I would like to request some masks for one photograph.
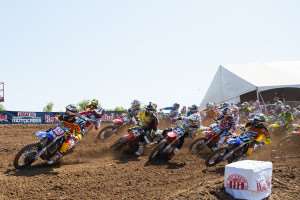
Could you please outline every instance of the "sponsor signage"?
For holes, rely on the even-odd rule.
[[[8,122],[8,118],[6,114],[0,114],[0,123],[3,122]]]
[[[14,111],[2,111],[4,112],[0,112],[0,124],[54,124],[58,122],[58,120],[56,116],[64,113],[60,112],[34,112]],[[105,122],[114,120],[116,118],[121,114],[120,112],[116,112],[106,111],[103,116],[101,120]]]
[[[227,188],[238,190],[248,190],[248,183],[247,178],[238,174],[233,174],[231,175],[227,178],[226,185]]]

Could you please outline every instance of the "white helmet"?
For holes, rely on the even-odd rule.
[[[231,109],[232,113],[236,114],[239,113],[239,108],[235,105],[233,105]]]
[[[189,121],[192,126],[200,126],[200,123],[201,119],[200,115],[196,114],[192,114],[192,115],[188,117],[188,119]]]
[[[215,105],[211,102],[208,102],[206,105],[207,108],[213,108],[214,106]]]

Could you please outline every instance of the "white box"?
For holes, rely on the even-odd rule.
[[[272,171],[273,167],[271,162],[258,161],[252,160],[244,160],[240,161],[226,165],[225,170],[224,183],[225,191],[233,197],[237,199],[256,200],[261,200],[270,196],[271,192],[272,184],[271,185],[272,177]]]

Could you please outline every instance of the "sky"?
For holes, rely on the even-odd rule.
[[[300,1],[294,0],[192,0],[81,0],[0,0],[0,80],[5,82],[5,100],[4,105],[7,110],[40,111],[49,102],[54,102],[54,110],[61,111],[69,103],[75,104],[84,99],[98,98],[105,109],[120,106],[128,107],[133,99],[138,99],[145,103],[151,101],[155,102],[161,107],[170,105],[176,102],[187,105],[200,103],[219,65],[258,62],[300,60],[300,11],[299,13]]]

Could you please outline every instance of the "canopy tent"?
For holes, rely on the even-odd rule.
[[[212,82],[207,91],[206,94],[201,103],[201,107],[204,108],[208,102],[222,103],[226,101],[235,102],[240,102],[240,95],[246,94],[250,92],[256,91],[257,95],[261,92],[274,89],[281,88],[300,88],[300,78],[298,77],[300,74],[300,61],[292,61],[288,62],[274,62],[262,64],[231,65],[225,66],[219,66],[219,67],[214,77]]]

